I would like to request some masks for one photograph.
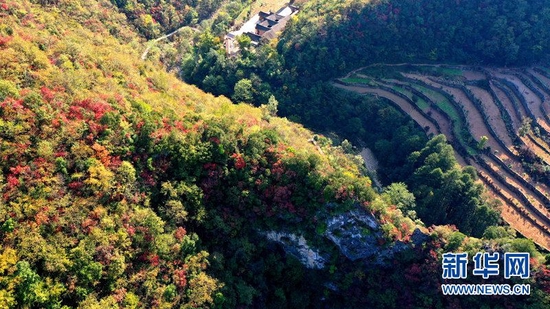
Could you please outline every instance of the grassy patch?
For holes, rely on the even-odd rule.
[[[376,84],[370,79],[355,77],[351,77],[342,79],[340,79],[344,82],[350,83],[365,84],[371,86],[375,86]]]
[[[252,13],[255,14],[259,12],[260,11],[270,11],[270,10],[274,12],[278,10],[286,4],[288,4],[288,1],[284,0],[260,0],[258,1],[254,1],[252,4]]]
[[[247,20],[253,16],[253,14],[249,14],[249,13],[251,10],[251,9],[250,5],[244,8],[239,15],[235,20],[235,24],[238,25],[244,24]]]
[[[418,74],[449,78],[450,79],[462,79],[462,70],[454,68],[447,67],[427,66],[407,65],[397,66],[382,66],[376,65],[369,67],[365,68],[359,71],[359,73],[370,76],[377,79],[401,79],[402,77],[401,73],[414,73]]]
[[[399,86],[395,85],[391,87],[393,88],[392,89],[405,95],[410,99],[412,99],[413,95],[411,92]]]
[[[459,113],[455,108],[447,99],[440,101],[436,104],[453,120],[456,121],[460,121],[462,120]]]
[[[410,85],[417,90],[423,93],[427,96],[431,98],[453,121],[462,123],[462,118],[461,120],[460,114],[450,102],[442,95],[432,90],[416,84]]]
[[[457,138],[460,144],[464,146],[470,155],[478,154],[476,150],[469,146],[468,139],[465,133],[464,129],[465,123],[460,112],[454,106],[446,97],[436,91],[429,89],[417,84],[411,84],[415,89],[423,93],[434,101],[440,109],[452,119],[454,124],[452,129],[454,134]],[[429,103],[423,102],[427,105]],[[416,104],[421,108],[419,104]]]
[[[429,108],[429,104],[424,100],[420,98],[414,103],[419,107],[419,108],[425,111],[427,111]]]
[[[462,71],[462,70],[454,68],[442,67],[433,67],[433,68],[432,72],[437,75],[438,74],[442,76],[457,77],[462,77],[463,72]]]
[[[288,1],[278,0],[261,0],[259,1],[255,1],[250,4],[244,8],[235,21],[236,24],[240,24],[244,23],[253,16],[261,11],[269,12],[270,11],[275,12],[277,11],[288,3]],[[303,1],[296,1],[299,2],[305,2]],[[301,3],[295,3],[299,5]]]

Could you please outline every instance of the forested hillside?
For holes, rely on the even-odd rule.
[[[430,1],[346,1],[316,0],[305,3],[278,40],[254,49],[243,42],[241,57],[229,58],[224,53],[219,32],[207,29],[195,37],[194,46],[180,49],[184,54],[181,67],[182,78],[213,94],[223,94],[237,101],[244,99],[260,104],[266,103],[273,94],[280,103],[279,109],[282,115],[290,116],[309,126],[324,130],[336,130],[350,138],[368,139],[351,121],[340,130],[338,119],[341,110],[356,109],[357,104],[351,104],[347,107],[329,110],[334,102],[341,102],[333,89],[328,89],[322,82],[342,75],[353,69],[373,63],[436,62],[489,65],[522,65],[544,60],[548,56],[545,52],[550,46],[550,34],[547,25],[550,17],[547,1]]]
[[[228,95],[235,101],[250,101],[264,105],[273,94],[279,102],[279,113],[317,130],[333,132],[356,143],[369,145],[380,159],[382,180],[387,184],[398,181],[408,182],[414,192],[424,184],[412,182],[405,163],[412,152],[421,150],[425,142],[424,129],[407,122],[409,118],[400,116],[398,111],[385,102],[357,97],[333,88],[326,81],[354,68],[373,63],[434,62],[509,65],[528,64],[546,59],[545,51],[550,43],[550,33],[545,25],[549,17],[546,2],[503,1],[343,1],[318,0],[306,2],[279,39],[255,49],[241,41],[242,52],[239,57],[231,58],[224,55],[221,41],[207,30],[195,37],[195,44],[183,58],[181,73],[184,79],[211,93]],[[461,223],[437,220],[436,223]]]
[[[483,304],[505,308],[547,308],[550,304],[547,261],[530,240],[516,237],[513,230],[497,225],[496,206],[484,194],[471,170],[460,168],[443,136],[428,141],[419,127],[382,101],[349,95],[318,83],[308,95],[322,94],[323,100],[349,100],[348,106],[326,106],[328,126],[342,126],[342,134],[377,146],[377,151],[398,149],[383,160],[384,182],[436,173],[456,186],[446,192],[431,183],[418,182],[420,187],[446,198],[458,196],[467,200],[463,207],[486,216],[461,217],[443,208],[438,224],[455,223],[465,234],[452,225],[427,226],[417,218],[415,206],[428,207],[429,199],[415,199],[403,183],[395,183],[376,193],[351,144],[324,137],[276,115],[277,105],[272,89],[283,88],[280,110],[288,115],[293,90],[276,79],[285,77],[292,86],[297,77],[284,72],[283,60],[270,45],[255,52],[245,47],[242,58],[223,66],[214,78],[243,91],[234,97],[252,101],[264,96],[266,105],[257,108],[205,93],[169,74],[158,60],[140,60],[146,37],[155,35],[135,20],[162,17],[182,2],[111,2],[104,0],[12,1],[0,0],[0,253],[0,308],[412,308],[477,307]],[[443,297],[440,291],[442,253],[456,250],[473,253],[489,248],[498,252],[531,252],[531,277],[527,280],[509,280],[505,283],[531,283],[532,296],[460,297]],[[225,59],[217,38],[204,28],[183,67],[199,78],[210,58]],[[189,3],[190,15],[209,16],[220,2]],[[178,15],[158,28],[165,32],[186,23],[185,15]],[[274,78],[272,86],[242,68],[245,64]],[[362,241],[359,245],[346,242],[346,234],[357,229]],[[308,108],[303,95],[296,92],[295,107]],[[260,96],[247,84],[266,88]],[[160,17],[152,14],[160,4]],[[363,224],[346,226],[346,220]],[[488,281],[502,283],[502,277]]]
[[[424,61],[469,64],[500,65],[523,65],[546,59],[550,43],[550,33],[546,26],[550,20],[549,1],[483,0],[465,1],[445,0],[441,1],[423,0],[376,0],[364,5],[359,1],[326,1],[310,1],[296,21],[286,32],[278,50],[284,55],[289,68],[294,67],[309,79],[326,79],[365,64],[380,62],[387,63]]]
[[[276,46],[276,51],[280,56],[261,57],[256,61],[254,56],[244,55],[249,61],[237,60],[237,64],[243,61],[240,68],[249,79],[249,70],[274,87],[274,80],[283,81],[288,88],[292,87],[291,81],[301,84],[318,80],[326,80],[363,65],[379,62],[387,63],[404,62],[433,62],[440,61],[467,64],[517,65],[528,64],[545,59],[548,55],[544,52],[550,47],[550,34],[546,26],[550,20],[550,10],[546,0],[532,1],[496,0],[456,1],[452,0],[438,1],[427,0],[419,1],[396,1],[390,0],[353,1],[314,0],[304,4],[299,15],[294,18]],[[195,72],[187,75],[184,67],[184,77],[200,83],[208,75],[219,75],[225,70],[231,70],[233,61],[224,58],[204,58],[211,66],[210,72]],[[225,91],[231,93],[235,82],[224,80],[230,87],[214,87],[215,92]],[[260,72],[254,71],[256,67],[266,68]],[[301,80],[296,80],[297,72]],[[259,101],[265,98],[259,95]]]
[[[235,18],[243,7],[241,1],[233,1],[226,3],[221,0],[207,0],[197,1],[163,0],[159,1],[137,0],[111,0],[111,2],[119,8],[121,12],[125,13],[132,25],[134,25],[138,31],[148,39],[154,38],[166,33],[173,31],[182,26],[195,26],[201,22],[213,16],[225,4],[224,10],[221,12],[222,16],[230,16]]]

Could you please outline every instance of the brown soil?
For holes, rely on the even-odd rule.
[[[441,87],[441,90],[453,95],[454,99],[468,112],[466,118],[470,126],[469,129],[475,139],[479,141],[480,137],[484,135],[489,137],[487,144],[496,155],[502,160],[511,166],[514,171],[528,182],[535,183],[527,173],[526,174],[517,157],[511,157],[499,143],[494,139],[499,137],[496,137],[491,134],[483,121],[483,117],[481,113],[468,98],[464,92],[460,89],[439,84],[423,76],[416,76],[414,77],[437,88]],[[505,131],[505,128],[500,128]]]
[[[503,152],[504,150],[494,139],[485,125],[483,121],[483,117],[481,114],[470,101],[462,90],[455,88],[439,84],[424,76],[414,75],[411,74],[410,76],[432,86],[439,88],[444,91],[453,96],[455,101],[465,108],[467,112],[466,118],[470,126],[469,129],[475,139],[479,141],[482,135],[489,137],[487,144],[491,149]]]
[[[498,107],[494,101],[490,93],[483,89],[477,87],[471,86],[466,87],[472,92],[474,96],[480,100],[483,107],[488,117],[489,123],[496,133],[499,139],[503,141],[505,145],[511,145],[507,148],[514,152],[512,140],[507,132],[505,123],[501,116],[500,111]]]
[[[550,132],[550,127],[546,121],[540,110],[540,106],[542,103],[539,97],[530,89],[521,82],[516,76],[500,73],[496,73],[495,76],[506,79],[516,85],[520,92],[527,102],[529,107],[530,111],[534,114],[536,122],[547,131]]]
[[[509,223],[511,227],[526,237],[532,240],[546,249],[550,248],[550,237],[545,230],[544,219],[530,213],[526,213],[523,206],[519,201],[518,196],[514,193],[504,190],[499,191],[506,198],[503,198],[491,189],[489,191],[493,197],[499,199],[502,203],[500,210],[502,218],[505,222]],[[498,188],[503,188],[506,186],[498,180],[491,177],[486,171],[475,164],[471,165],[477,169],[484,184],[489,188],[488,182],[484,179],[490,179],[494,186]],[[534,223],[529,220],[539,222],[539,224]],[[511,200],[514,202],[509,202],[506,200]]]
[[[446,136],[447,140],[451,142],[455,139],[454,135],[452,131],[452,126],[450,122],[446,120],[445,116],[438,110],[430,107],[424,110],[427,114],[428,112],[432,118],[439,124],[441,131],[440,133],[444,134]],[[395,80],[385,80],[385,82],[396,85],[401,86],[408,85],[407,83]],[[434,102],[438,102],[442,99],[439,97],[435,97],[429,94],[424,94]],[[459,158],[462,160],[464,158]]]
[[[532,69],[528,69],[528,72],[534,76],[543,83],[545,83],[549,88],[550,86],[550,79],[543,75],[539,73]]]
[[[514,107],[513,104],[505,93],[493,84],[491,82],[491,88],[495,93],[497,97],[501,102],[510,115],[512,122],[514,130],[517,132],[521,124],[522,119],[519,119],[514,111]]]
[[[531,150],[538,156],[547,164],[550,165],[550,155],[547,148],[546,147],[541,149],[538,145],[531,141],[530,137],[524,136],[526,137],[520,137],[520,138],[527,148]],[[531,138],[536,138],[532,136],[531,136]]]
[[[464,70],[462,74],[463,77],[467,80],[484,80],[487,78],[485,74],[481,72],[477,71],[469,70]]]
[[[496,136],[491,135],[483,120],[483,116],[460,88],[444,85],[423,75],[415,74],[403,74],[410,78],[413,78],[440,89],[453,97],[456,102],[463,106],[466,112],[466,119],[471,133],[477,141],[484,135],[489,137],[488,145],[494,150],[501,161],[496,160],[483,155],[483,160],[488,163],[489,168],[484,168],[475,162],[471,164],[479,172],[481,181],[489,188],[493,195],[503,202],[501,211],[503,219],[524,235],[545,248],[550,248],[550,234],[549,225],[550,212],[543,204],[548,200],[539,198],[527,187],[515,179],[511,173],[502,168],[504,164],[508,166],[520,177],[526,181],[534,184],[530,176],[525,173],[513,145],[512,140],[507,131],[498,107],[489,92],[476,86],[467,86],[474,96],[481,100],[484,112],[488,114],[488,122],[495,132]],[[430,126],[430,133],[436,133],[434,124],[411,107],[413,103],[389,92],[371,87],[335,85],[342,88],[364,94],[368,93],[384,97],[392,101],[423,127]],[[491,75],[508,80],[516,85],[524,98],[529,102],[529,108],[536,117],[536,121],[545,128],[549,127],[540,110],[540,104],[549,104],[542,101],[509,70],[489,69]],[[514,106],[510,100],[520,100],[514,96],[509,99],[504,92],[496,87],[490,79],[491,87],[512,118],[512,124],[516,132],[522,122],[514,111]],[[546,162],[550,161],[550,147],[541,139],[537,139],[538,145],[527,137],[520,138],[525,146],[532,150]],[[442,133],[451,140],[453,136],[450,122],[438,112],[429,108],[424,111],[431,112],[431,116],[441,128]],[[465,68],[463,74],[464,80],[482,80],[488,78],[483,73]],[[440,102],[442,97],[436,92],[424,92],[435,102]],[[541,81],[550,85],[550,80],[531,70],[530,73]],[[550,192],[549,188],[543,184],[536,184],[536,191],[543,193]],[[502,175],[506,180],[506,185],[490,176],[490,172]],[[384,80],[385,84],[404,85],[410,82]],[[522,196],[528,199],[532,205],[521,205]],[[519,101],[517,101],[522,118],[526,114]],[[514,187],[520,190],[520,195],[513,192],[507,186]],[[508,146],[506,150],[497,142],[497,138]],[[462,166],[466,164],[464,158],[456,156]],[[512,151],[512,155],[504,150]]]

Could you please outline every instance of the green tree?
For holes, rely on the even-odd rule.
[[[518,134],[523,137],[524,136],[530,132],[531,132],[532,125],[532,121],[531,119],[526,117],[527,118],[523,118],[521,126],[518,131]]]
[[[475,169],[468,167],[461,169],[457,164],[452,147],[447,144],[445,136],[439,135],[430,140],[422,150],[411,154],[409,158],[409,167],[414,171],[407,181],[410,188],[417,199],[417,212],[420,218],[427,224],[454,224],[464,233],[480,237],[488,226],[495,225],[498,221],[498,213],[488,205],[482,195],[484,189],[480,184],[476,183],[477,177]]]
[[[484,150],[486,147],[487,143],[489,139],[488,137],[484,135],[483,137],[482,135],[477,145],[477,148],[480,150]]]
[[[518,238],[519,239],[513,239],[510,245],[511,252],[526,252],[530,253],[531,257],[535,257],[541,255],[537,251],[535,246],[532,240],[528,239],[522,239]]]
[[[485,231],[483,235],[483,238],[490,239],[509,238],[513,238],[516,234],[514,230],[510,228],[506,228],[502,226],[489,226]]]
[[[394,183],[384,189],[383,194],[385,196],[387,196],[392,204],[395,205],[405,213],[406,212],[415,209],[416,205],[415,201],[415,197],[408,189],[406,183]]]
[[[267,110],[271,116],[276,116],[278,111],[278,104],[279,104],[275,97],[272,94],[269,98],[267,106]]]
[[[253,88],[251,80],[247,79],[241,79],[235,84],[234,91],[232,98],[235,102],[252,102],[253,98]]]
[[[219,44],[219,39],[213,35],[210,31],[203,31],[199,36],[199,40],[196,46],[197,48],[200,52],[200,54],[204,54],[208,53],[211,49],[216,49]]]
[[[16,289],[17,298],[19,303],[23,306],[29,306],[37,301],[36,289],[41,279],[39,275],[31,269],[30,264],[26,261],[19,261],[16,266],[17,268],[16,275],[19,279],[19,283]]]
[[[243,35],[245,34],[237,36],[237,41],[241,50],[247,50],[251,45],[251,38],[247,35]]]
[[[454,251],[458,249],[459,249],[463,242],[466,237],[466,235],[460,232],[454,232],[449,236],[447,245],[445,249],[447,250],[445,251]]]

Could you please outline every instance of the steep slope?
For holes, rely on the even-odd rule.
[[[240,270],[244,261],[236,261],[235,269],[219,259],[232,259],[232,252],[259,230],[280,229],[315,232],[315,213],[340,212],[375,199],[368,178],[361,177],[357,164],[323,138],[316,147],[307,140],[313,135],[299,126],[246,105],[234,105],[226,98],[215,98],[164,73],[160,65],[139,60],[140,40],[113,6],[104,1],[57,1],[55,6],[42,6],[26,1],[2,1],[1,6],[2,22],[0,30],[0,182],[1,186],[0,217],[1,228],[0,307],[125,307],[129,308],[178,307],[207,307],[224,303],[229,307],[249,303],[261,292],[263,299],[274,292],[252,289],[249,281],[222,276]],[[278,253],[270,264],[290,263],[276,273],[252,274],[253,278],[270,278],[285,271],[301,271],[302,267]],[[410,235],[415,227],[411,220],[399,226],[387,225],[388,233],[377,236],[384,239],[395,233]],[[383,214],[404,219],[398,210],[387,210]],[[215,264],[211,275],[204,272],[210,263]],[[329,211],[323,209],[328,202],[336,206]],[[265,251],[268,241],[255,245]],[[303,277],[287,288],[302,285]]]
[[[231,104],[227,98],[211,96],[166,74],[159,63],[139,60],[143,42],[113,5],[106,1],[0,1],[0,54],[0,308],[240,308],[328,307],[333,308],[461,306],[472,307],[488,301],[481,298],[442,297],[439,291],[442,252],[456,250],[475,252],[487,247],[499,251],[531,251],[533,297],[491,297],[491,304],[520,308],[548,305],[547,269],[540,264],[543,259],[531,242],[513,237],[507,229],[494,227],[486,240],[468,237],[449,226],[427,227],[414,219],[414,212],[402,213],[415,202],[402,184],[381,194],[374,193],[369,179],[361,175],[360,160],[336,147],[330,141],[284,119],[271,116],[270,109]],[[413,170],[429,160],[430,168],[444,170],[442,177],[459,176],[467,186],[474,178],[447,168],[456,166],[442,137],[421,147],[415,161],[411,161]],[[409,126],[398,129],[405,136]],[[390,119],[393,111],[385,109]]]

